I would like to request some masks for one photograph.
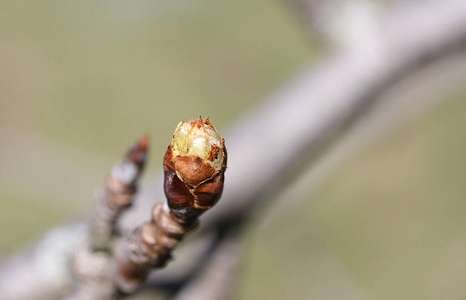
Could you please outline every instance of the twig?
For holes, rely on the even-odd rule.
[[[76,250],[70,266],[74,284],[71,292],[65,300],[97,300],[112,299],[116,296],[117,292],[112,280],[114,270],[113,253],[113,241],[116,236],[116,222],[123,211],[131,205],[136,191],[137,182],[140,176],[147,158],[148,136],[144,135],[112,169],[110,174],[105,183],[105,190],[99,195],[94,216],[91,221],[88,235]]]
[[[214,211],[203,218],[203,229],[215,228],[223,220],[247,214],[253,205],[263,200],[262,196],[274,185],[290,173],[290,166],[296,166],[307,154],[336,136],[370,104],[375,100],[377,95],[407,74],[414,71],[420,66],[446,56],[466,42],[466,2],[462,0],[423,1],[414,1],[400,4],[380,20],[380,33],[375,36],[363,36],[360,43],[308,71],[299,79],[269,99],[262,107],[239,120],[231,133],[226,135],[229,143],[230,159],[228,181],[222,201]],[[38,267],[43,256],[38,253],[49,253],[57,250],[57,244],[48,243],[46,249],[37,247],[19,254],[2,265],[0,269],[0,299],[32,299],[41,294],[54,295],[68,282],[55,275],[44,277],[46,270]],[[162,180],[157,180],[140,195],[139,202],[122,220],[122,227],[128,230],[149,212],[153,199],[162,199]],[[48,267],[61,270],[65,267],[61,261],[51,261]],[[76,226],[64,227],[63,232],[71,232]],[[62,250],[61,255],[65,257],[72,245]],[[67,236],[76,240],[82,239],[83,235]],[[257,176],[252,170],[261,170],[261,176]],[[168,276],[168,271],[157,275]]]
[[[164,267],[171,256],[172,251],[186,234],[197,226],[198,216],[212,207],[219,199],[223,189],[224,174],[226,167],[226,151],[223,138],[220,137],[208,119],[203,120],[200,116],[198,120],[188,122],[184,121],[179,124],[175,132],[171,143],[166,152],[164,159],[164,187],[167,200],[163,208],[161,203],[153,207],[151,221],[141,226],[126,240],[121,242],[116,253],[116,269],[115,281],[119,290],[125,293],[132,293],[142,284],[151,269]]]
[[[151,269],[164,267],[167,262],[171,257],[170,253],[181,240],[185,234],[192,230],[197,226],[197,222],[193,222],[187,223],[182,220],[175,217],[167,209],[163,209],[161,204],[157,204],[153,209],[151,222],[147,223],[140,227],[126,240],[124,240],[118,245],[116,254],[117,270],[115,281],[119,289],[123,292],[128,294],[134,292],[143,283]]]
[[[136,183],[140,176],[147,158],[148,136],[144,135],[128,152],[124,158],[114,166],[109,177],[107,178],[104,191],[99,194],[95,214],[90,226],[91,244],[92,249],[98,251],[104,251],[108,252],[110,249],[110,242],[116,230],[115,226],[118,218],[124,210],[128,208],[132,203],[133,197],[137,190]]]
[[[243,249],[240,238],[240,229],[236,226],[230,226],[223,235],[217,246],[213,251],[208,260],[206,260],[198,274],[181,289],[171,300],[226,300],[232,298],[236,280],[238,275],[240,255]]]

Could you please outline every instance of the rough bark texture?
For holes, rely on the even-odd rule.
[[[127,293],[132,293],[142,284],[151,270],[155,268],[163,268],[171,256],[171,252],[178,244],[186,233],[194,229],[197,225],[197,221],[194,220],[188,223],[175,217],[168,208],[164,209],[160,203],[153,208],[151,221],[136,229],[134,233],[129,236],[128,240],[125,240],[120,243],[116,254],[116,275],[115,280],[120,291]]]

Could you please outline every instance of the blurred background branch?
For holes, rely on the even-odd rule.
[[[284,5],[293,13],[296,14],[298,21],[310,38],[317,37],[324,41],[325,45],[330,47],[341,48],[350,46],[360,40],[361,35],[366,35],[370,33],[375,34],[379,26],[378,22],[386,3],[380,1],[360,0],[333,0],[329,1],[321,0],[283,0]]]
[[[437,93],[447,94],[461,86],[465,76],[464,46],[466,39],[466,2],[459,0],[442,1],[406,1],[387,6],[385,10],[371,9],[363,24],[371,27],[353,34],[342,34],[351,38],[332,38],[340,34],[329,33],[333,44],[344,45],[310,66],[296,79],[237,120],[225,137],[230,156],[224,195],[222,201],[209,214],[202,218],[202,225],[198,233],[184,244],[172,266],[151,276],[150,286],[175,291],[181,299],[194,286],[203,286],[208,281],[197,283],[208,277],[210,267],[195,263],[200,256],[211,255],[210,260],[213,266],[223,251],[222,240],[215,238],[217,230],[236,226],[253,216],[262,215],[264,210],[276,215],[290,209],[290,198],[300,198],[292,188],[282,195],[277,210],[265,208],[287,186],[308,190],[306,180],[316,178],[319,171],[326,174],[352,152],[379,137],[381,128],[388,131],[430,107],[437,100],[424,100]],[[32,248],[20,252],[4,261],[0,270],[0,299],[54,299],[65,293],[69,283],[66,272],[68,259],[85,231],[81,222],[53,230]],[[126,231],[133,229],[154,203],[163,199],[161,177],[145,185],[133,209],[125,215],[121,227]],[[352,285],[352,281],[341,276],[341,289],[352,293],[342,293],[349,299],[368,299],[365,294]],[[305,19],[313,20],[320,1],[296,2]],[[404,87],[407,81],[414,91],[422,86],[421,93],[410,95],[411,88]],[[351,27],[348,23],[343,22],[338,26],[342,32]],[[327,16],[330,24],[340,15],[335,13]],[[360,17],[348,17],[341,20],[359,21]],[[324,5],[341,8],[332,1]],[[96,162],[91,168],[99,166],[104,162]],[[346,1],[348,6],[360,2]],[[333,297],[341,299],[341,295],[336,292]],[[332,295],[319,295],[328,300]],[[226,276],[225,282],[236,278]],[[304,173],[311,166],[312,173]],[[356,9],[348,11],[360,12],[365,10]],[[342,143],[336,143],[346,136]]]

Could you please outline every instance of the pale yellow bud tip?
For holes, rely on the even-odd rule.
[[[179,123],[174,133],[171,145],[174,156],[187,156],[192,154],[201,158],[209,164],[215,169],[221,168],[224,158],[224,154],[222,150],[224,147],[224,140],[220,136],[213,125],[212,125],[207,117],[204,121],[200,116],[199,119],[190,121],[185,120]]]

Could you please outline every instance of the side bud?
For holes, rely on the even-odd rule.
[[[176,129],[171,143],[168,148],[164,157],[164,191],[167,198],[168,205],[175,216],[184,220],[188,220],[196,217],[206,210],[213,206],[219,199],[223,190],[224,174],[226,167],[227,156],[224,141],[210,122],[208,118],[204,119],[200,118],[192,121],[183,121],[179,123]]]

